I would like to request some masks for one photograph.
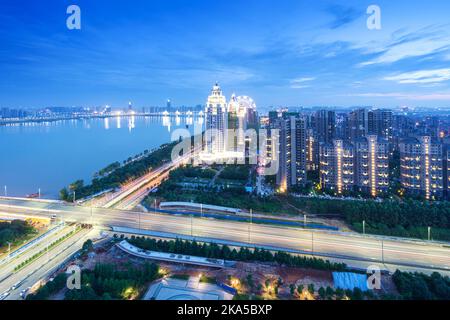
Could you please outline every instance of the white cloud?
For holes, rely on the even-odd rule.
[[[364,66],[376,64],[383,64],[396,62],[406,58],[426,56],[427,55],[445,51],[450,49],[450,39],[448,36],[440,37],[433,36],[433,37],[424,38],[407,41],[403,41],[393,42],[387,45],[383,48],[379,48],[373,51],[381,52],[377,58],[359,64],[359,66]]]
[[[412,72],[403,73],[396,75],[383,78],[385,80],[391,81],[395,81],[401,84],[425,84],[436,83],[445,81],[450,80],[450,69],[436,69],[434,70],[423,70]]]
[[[393,98],[401,100],[408,100],[431,101],[450,101],[450,93],[444,93],[422,94],[418,94],[404,93],[395,92],[391,93],[362,93],[348,94],[347,96],[357,97],[372,98]]]
[[[316,79],[315,77],[303,77],[301,78],[292,79],[290,82],[290,88],[297,89],[309,88],[311,86],[303,83],[312,81]]]
[[[304,78],[299,78],[293,79],[292,78],[291,83],[301,83],[315,80],[317,78],[311,77],[302,77]]]

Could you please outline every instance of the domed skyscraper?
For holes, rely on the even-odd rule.
[[[205,129],[206,133],[205,136],[206,152],[213,155],[217,155],[225,151],[226,141],[226,135],[228,128],[228,116],[226,99],[218,83],[216,83],[213,87],[210,95],[207,100],[205,111]]]

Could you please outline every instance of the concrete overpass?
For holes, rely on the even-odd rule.
[[[445,271],[450,272],[450,243],[439,243],[416,240],[374,236],[365,236],[353,233],[346,233],[327,231],[307,230],[283,226],[277,226],[245,223],[221,220],[195,218],[183,216],[175,216],[153,213],[146,213],[100,208],[92,208],[66,204],[58,202],[48,202],[19,199],[11,199],[0,198],[0,216],[13,217],[35,216],[49,218],[53,215],[61,217],[66,221],[93,224],[98,226],[127,228],[142,231],[146,231],[171,237],[188,237],[208,241],[224,243],[236,243],[253,247],[267,247],[310,255],[334,258],[344,261],[365,261],[369,263],[387,264],[395,266],[407,266],[411,268]]]

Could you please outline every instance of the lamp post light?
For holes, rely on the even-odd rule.
[[[251,234],[252,220],[252,216],[253,212],[251,208],[250,210],[250,220],[248,228],[248,242],[251,243]]]
[[[11,259],[10,253],[11,251],[11,242],[8,242],[8,263]]]
[[[139,210],[138,215],[138,226],[140,232],[141,229],[141,213]]]

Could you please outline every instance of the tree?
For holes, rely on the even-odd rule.
[[[318,291],[320,297],[323,301],[326,297],[326,292],[324,288],[322,287],[320,287]]]
[[[69,198],[69,194],[67,188],[64,188],[60,190],[59,195],[60,200],[67,201]]]
[[[299,295],[303,293],[304,287],[303,285],[299,285],[297,288],[297,291]]]
[[[313,295],[315,292],[314,284],[309,284],[308,286],[308,290],[311,295]]]
[[[91,239],[86,240],[83,244],[82,249],[84,252],[88,252],[92,250],[93,250],[93,243]]]

